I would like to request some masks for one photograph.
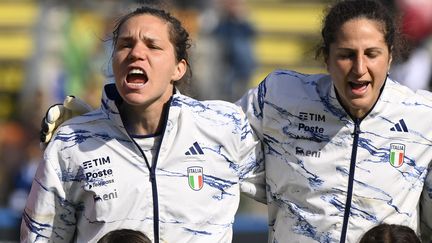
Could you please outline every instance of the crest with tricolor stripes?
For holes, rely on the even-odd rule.
[[[391,143],[393,144],[390,144],[390,164],[395,167],[399,167],[402,166],[403,162],[404,162],[405,146],[404,144],[395,143]]]
[[[203,168],[198,166],[194,166],[192,167],[188,167],[187,169],[188,179],[188,183],[191,189],[197,191],[203,188]]]

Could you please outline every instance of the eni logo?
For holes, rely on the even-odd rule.
[[[118,198],[117,192],[115,188],[113,192],[111,192],[101,195],[95,195],[94,198],[95,201],[104,201],[111,200],[117,198]]]

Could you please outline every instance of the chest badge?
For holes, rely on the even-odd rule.
[[[391,143],[393,144],[390,144],[390,164],[396,168],[402,166],[403,162],[404,162],[405,146],[404,144],[395,143]]]
[[[188,167],[187,169],[188,179],[188,183],[191,189],[195,190],[196,191],[201,190],[203,186],[203,168],[198,166],[194,166],[192,167]]]

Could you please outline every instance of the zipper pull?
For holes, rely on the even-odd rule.
[[[357,135],[361,133],[360,127],[358,123],[356,123],[355,126],[355,134],[357,134]]]
[[[155,172],[151,171],[150,170],[150,174],[149,181],[152,182],[155,180]]]
[[[359,135],[361,133],[360,126],[360,121],[357,117],[354,121],[354,133],[353,131],[352,135]]]

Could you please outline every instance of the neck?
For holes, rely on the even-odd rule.
[[[167,105],[162,104],[156,107],[147,107],[133,106],[126,103],[123,103],[120,109],[120,114],[126,129],[130,134],[139,135],[145,135],[156,134],[162,131],[163,125],[163,117],[166,111],[167,110],[163,108]],[[155,106],[155,104],[152,105]]]

